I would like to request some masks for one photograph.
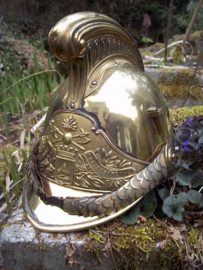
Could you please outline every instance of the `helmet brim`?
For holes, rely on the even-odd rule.
[[[49,232],[65,232],[82,230],[105,223],[119,216],[124,213],[136,204],[142,197],[138,199],[128,206],[121,210],[109,216],[101,217],[97,216],[91,217],[86,217],[74,215],[71,215],[65,212],[61,209],[55,206],[47,205],[37,196],[29,184],[27,183],[24,190],[23,199],[23,205],[26,215],[31,222],[37,229]]]

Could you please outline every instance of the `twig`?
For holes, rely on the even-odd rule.
[[[154,59],[153,57],[156,55],[160,54],[160,53],[165,51],[165,48],[162,49],[157,52],[156,52],[150,56],[147,56],[146,54],[145,58],[151,60],[151,59],[154,60],[156,59],[157,62],[157,58]],[[178,41],[175,41],[177,42],[171,43],[171,44],[166,47],[169,48],[170,48],[174,46],[182,43],[184,41],[182,40]],[[192,55],[194,50],[192,46],[189,42],[185,42],[191,47],[191,55]],[[191,67],[187,67],[177,66],[175,68],[178,69],[176,68],[185,69],[183,68],[188,69]],[[159,67],[168,68],[174,68],[174,66],[173,67],[162,65]],[[166,58],[169,59],[171,58]],[[146,62],[145,60],[144,63]],[[164,61],[164,58],[163,59]]]
[[[7,138],[2,135],[1,133],[0,136],[5,140],[7,140]]]
[[[169,7],[167,22],[166,36],[165,45],[165,55],[164,59],[165,57],[165,63],[167,60],[167,45],[170,31],[171,23],[172,16],[173,10],[173,0],[170,0]]]
[[[7,202],[6,202],[1,206],[0,211],[0,213],[4,211],[5,209],[6,211],[7,206]],[[10,203],[12,201],[15,196],[14,194],[9,201]]]
[[[45,120],[46,117],[46,113],[36,124],[30,131],[32,134],[34,133]]]
[[[171,236],[172,238],[176,244],[179,250],[181,259],[182,270],[184,270],[184,266],[182,256],[182,250],[173,236],[172,234]]]
[[[192,20],[191,20],[188,28],[184,38],[182,46],[184,46],[185,43],[188,38],[189,38],[190,34],[191,31],[197,17],[200,10],[201,6],[203,2],[203,0],[200,0],[199,3],[197,3],[195,10],[193,14]]]
[[[153,215],[153,218],[155,218],[157,222],[161,224],[163,227],[167,229],[168,227],[168,226],[157,218],[155,217],[157,216]]]
[[[113,249],[121,256],[126,260],[126,257],[120,252],[116,249],[114,245],[112,245]]]
[[[132,234],[121,234],[113,233],[109,231],[108,234],[114,235],[115,237],[115,235],[118,236],[135,236]],[[97,231],[90,229],[93,233],[99,233],[97,232],[105,234],[108,232],[104,231],[106,232],[100,231],[99,230]]]
[[[3,192],[0,196],[0,199],[2,199],[12,188],[25,179],[26,178],[23,178],[19,180],[19,181],[14,184],[8,189],[7,190],[4,194]],[[13,181],[10,182],[13,183]]]
[[[199,190],[198,192],[200,193],[202,191],[203,187],[203,185]]]
[[[11,161],[8,166],[8,169],[6,173],[6,185],[5,186],[6,190],[8,190],[10,185],[12,182],[10,179],[10,175]]]
[[[200,62],[200,61],[203,56],[203,47],[202,47],[197,60],[197,63],[195,71],[190,81],[187,91],[185,99],[183,100],[182,107],[183,107],[186,101],[189,96],[189,93],[192,83],[193,82],[197,72]]]
[[[108,235],[108,240],[110,243],[111,257],[114,263],[116,270],[118,270],[118,268],[114,257],[112,249],[112,245],[111,238],[109,240],[109,233]]]
[[[173,183],[172,186],[170,190],[170,196],[173,195],[174,189],[175,191],[176,183],[178,181],[174,180],[173,179]]]

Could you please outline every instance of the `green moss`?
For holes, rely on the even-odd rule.
[[[188,240],[190,247],[194,250],[196,250],[198,247],[199,241],[200,235],[201,237],[201,232],[193,228],[192,225],[189,225]]]
[[[194,42],[201,38],[201,35],[202,31],[196,31],[190,35],[189,40],[189,41],[193,41]]]
[[[150,219],[145,223],[132,226],[127,226],[123,224],[117,227],[112,231],[108,230],[103,227],[95,228],[93,230],[89,230],[89,234],[86,246],[86,250],[92,254],[94,254],[99,261],[101,260],[102,251],[110,239],[113,253],[118,269],[124,269],[128,270],[133,269],[163,269],[167,270],[171,269],[176,270],[182,269],[182,260],[185,259],[186,253],[186,248],[184,242],[176,241],[176,243],[167,231],[166,227],[151,219]],[[188,241],[191,253],[197,253],[197,246],[199,241],[200,233],[191,226],[189,226],[185,237]],[[155,246],[159,243],[164,242],[162,241],[167,240],[166,246],[162,249]]]
[[[184,62],[184,57],[182,49],[180,46],[176,46],[175,50],[174,51],[172,56],[173,58],[173,63],[177,65],[178,65]]]
[[[1,230],[5,229],[5,228],[9,227],[9,223],[7,222],[1,225]]]
[[[143,58],[145,58],[146,54],[148,56],[152,56],[157,52],[164,48],[165,44],[164,46],[164,43],[157,43],[152,45],[148,48],[139,48],[139,50]],[[158,58],[163,57],[164,53],[165,52],[161,52],[158,56],[156,54],[157,60],[158,62],[159,60],[160,59]]]
[[[100,244],[99,246],[96,242],[90,241],[89,240],[88,244],[85,245],[86,251],[88,252],[97,259],[100,264],[101,262],[101,249]]]
[[[184,99],[182,98],[187,94],[188,88],[188,86],[191,80],[192,79],[193,79],[191,87],[190,86],[189,96],[196,100],[199,104],[202,104],[203,96],[202,90],[200,85],[199,84],[197,75],[193,80],[194,71],[190,70],[186,70],[166,69],[162,69],[158,79],[157,84],[164,95],[166,99],[169,98],[175,103],[176,101]]]
[[[180,124],[185,121],[187,116],[192,116],[196,114],[201,115],[203,115],[203,106],[197,106],[193,107],[183,107],[181,108],[175,107],[169,110],[170,112],[171,117],[179,124]]]
[[[173,263],[173,269],[179,269],[180,265],[180,260],[176,244],[170,239],[167,244],[165,248],[161,251],[156,249],[156,244],[168,238],[168,234],[165,228],[158,223],[152,220],[148,220],[148,222],[139,226],[130,226],[126,228],[124,232],[121,228],[116,229],[120,234],[124,234],[124,235],[120,237],[116,236],[114,238],[115,244],[119,251],[124,254],[127,259],[126,265],[123,269],[148,269],[151,263],[156,270],[162,266],[165,270],[169,262],[169,256],[170,258],[170,262]],[[122,257],[118,256],[117,257],[119,268],[121,268],[125,262]],[[125,234],[132,235],[127,237]],[[158,255],[158,260],[156,259]]]
[[[45,246],[41,246],[43,245],[37,246],[38,245],[27,244],[26,247],[28,248],[40,250],[45,250],[48,248]]]

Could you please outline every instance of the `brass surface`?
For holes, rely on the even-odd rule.
[[[168,109],[160,91],[154,82],[143,72],[130,64],[125,63],[125,64],[110,68],[105,72],[102,78],[102,82],[94,93],[84,99],[84,107],[86,111],[97,115],[101,126],[105,131],[108,137],[119,147],[125,152],[142,160],[147,160],[154,152],[157,146],[162,143],[170,142],[171,132],[171,124],[168,115]],[[159,117],[154,117],[155,114],[149,113],[149,108],[158,108]]]
[[[58,88],[50,104],[48,114],[46,119],[45,128],[51,118],[53,113],[59,109],[67,109],[74,110],[80,108],[82,104],[81,101],[83,97],[86,97],[96,89],[101,81],[102,74],[110,67],[115,66],[126,61],[139,69],[144,70],[141,56],[133,40],[125,30],[116,22],[107,16],[93,12],[82,12],[76,14],[70,15],[64,18],[55,25],[51,30],[48,37],[50,48],[55,55],[55,56],[62,60],[67,61],[69,76],[67,80]]]
[[[73,112],[61,112],[54,116],[45,130],[41,139],[40,142],[38,157],[38,170],[42,178],[46,179],[63,186],[72,187],[75,189],[96,191],[100,193],[106,192],[122,186],[134,175],[148,165],[148,162],[136,159],[119,150],[111,140],[108,141],[102,130],[95,130],[94,122],[94,118],[86,118],[89,116],[80,115]]]
[[[102,218],[98,216],[90,217],[86,217],[75,215],[70,215],[57,207],[45,204],[34,192],[27,182],[24,190],[23,199],[23,204],[25,212],[27,216],[34,226],[38,229],[49,232],[65,232],[82,230],[105,223],[117,217],[128,210],[139,201],[143,197],[141,197],[133,203],[121,211],[117,212],[110,216],[106,216]]]
[[[154,161],[144,169],[133,177],[127,183],[117,190],[105,195],[100,195],[94,193],[70,190],[61,186],[55,188],[51,182],[49,182],[49,197],[59,194],[55,190],[57,189],[60,195],[64,196],[62,207],[63,211],[57,207],[48,206],[43,203],[43,199],[41,199],[37,196],[38,192],[34,185],[36,186],[36,182],[33,178],[33,174],[28,173],[28,181],[23,198],[23,205],[28,217],[37,228],[49,231],[67,231],[83,229],[103,223],[112,219],[123,213],[138,202],[144,195],[160,183],[161,180],[167,175],[169,166],[170,164],[166,161],[171,159],[166,156],[172,152],[166,146],[164,148]],[[45,204],[48,199],[48,195],[44,200]],[[57,221],[52,217],[57,216]],[[70,215],[77,215],[75,216],[70,218]]]
[[[28,170],[28,183],[25,189],[23,202],[25,211],[28,217],[37,228],[48,231],[66,231],[77,230],[100,224],[112,219],[125,212],[144,196],[147,192],[159,184],[173,165],[175,158],[171,147],[172,143],[171,128],[168,109],[161,93],[155,83],[144,72],[142,60],[139,52],[131,37],[118,23],[104,15],[93,12],[82,12],[65,17],[52,28],[49,35],[49,45],[56,57],[67,62],[69,75],[53,94],[45,122],[43,134],[39,142],[35,147],[29,161]]]

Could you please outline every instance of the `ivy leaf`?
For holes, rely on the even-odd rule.
[[[193,165],[196,160],[195,158],[189,158],[188,163],[187,162],[188,166],[189,166]]]
[[[173,217],[173,219],[179,221],[183,221],[183,214],[185,210],[183,206],[188,205],[187,194],[183,192],[184,193],[180,193],[177,195],[173,195],[165,199],[163,203],[162,209],[165,214],[169,217]]]
[[[129,225],[134,225],[136,222],[138,218],[140,211],[140,202],[139,202],[129,210],[117,218],[121,221],[121,222],[126,224]]]
[[[190,132],[185,132],[185,130],[179,130],[176,135],[177,137],[178,142],[181,144],[188,140],[190,136],[189,133]]]
[[[203,185],[203,176],[201,175],[196,175],[192,178],[191,185],[193,188],[196,188]]]
[[[203,136],[201,136],[198,141],[199,144],[203,144]]]
[[[193,116],[187,116],[186,119],[186,121],[192,123],[193,119]]]
[[[184,173],[180,172],[176,172],[173,174],[176,178],[178,182],[179,185],[184,186],[191,186],[191,181],[195,174],[195,171],[190,169],[191,170],[188,170]]]
[[[187,170],[189,170],[189,168],[188,164],[184,163],[183,161],[180,166],[181,167]]]
[[[202,129],[202,125],[197,121],[196,121],[192,123],[191,128],[196,131],[200,131]]]
[[[192,142],[197,142],[201,136],[201,133],[196,133],[198,134],[194,134],[191,139]]]
[[[158,191],[160,198],[164,201],[168,196],[169,198],[170,192],[168,189],[164,188],[163,188],[159,190]]]
[[[146,218],[148,218],[153,215],[154,212],[157,206],[157,202],[154,190],[151,190],[151,191],[147,193],[143,199],[141,200],[140,205],[140,215]]]
[[[200,149],[199,148],[199,144],[195,142],[189,142],[190,147],[191,146],[196,150]]]
[[[194,204],[198,204],[200,208],[202,205],[203,207],[203,199],[201,194],[195,190],[191,190],[187,193],[187,197],[188,201]]]

